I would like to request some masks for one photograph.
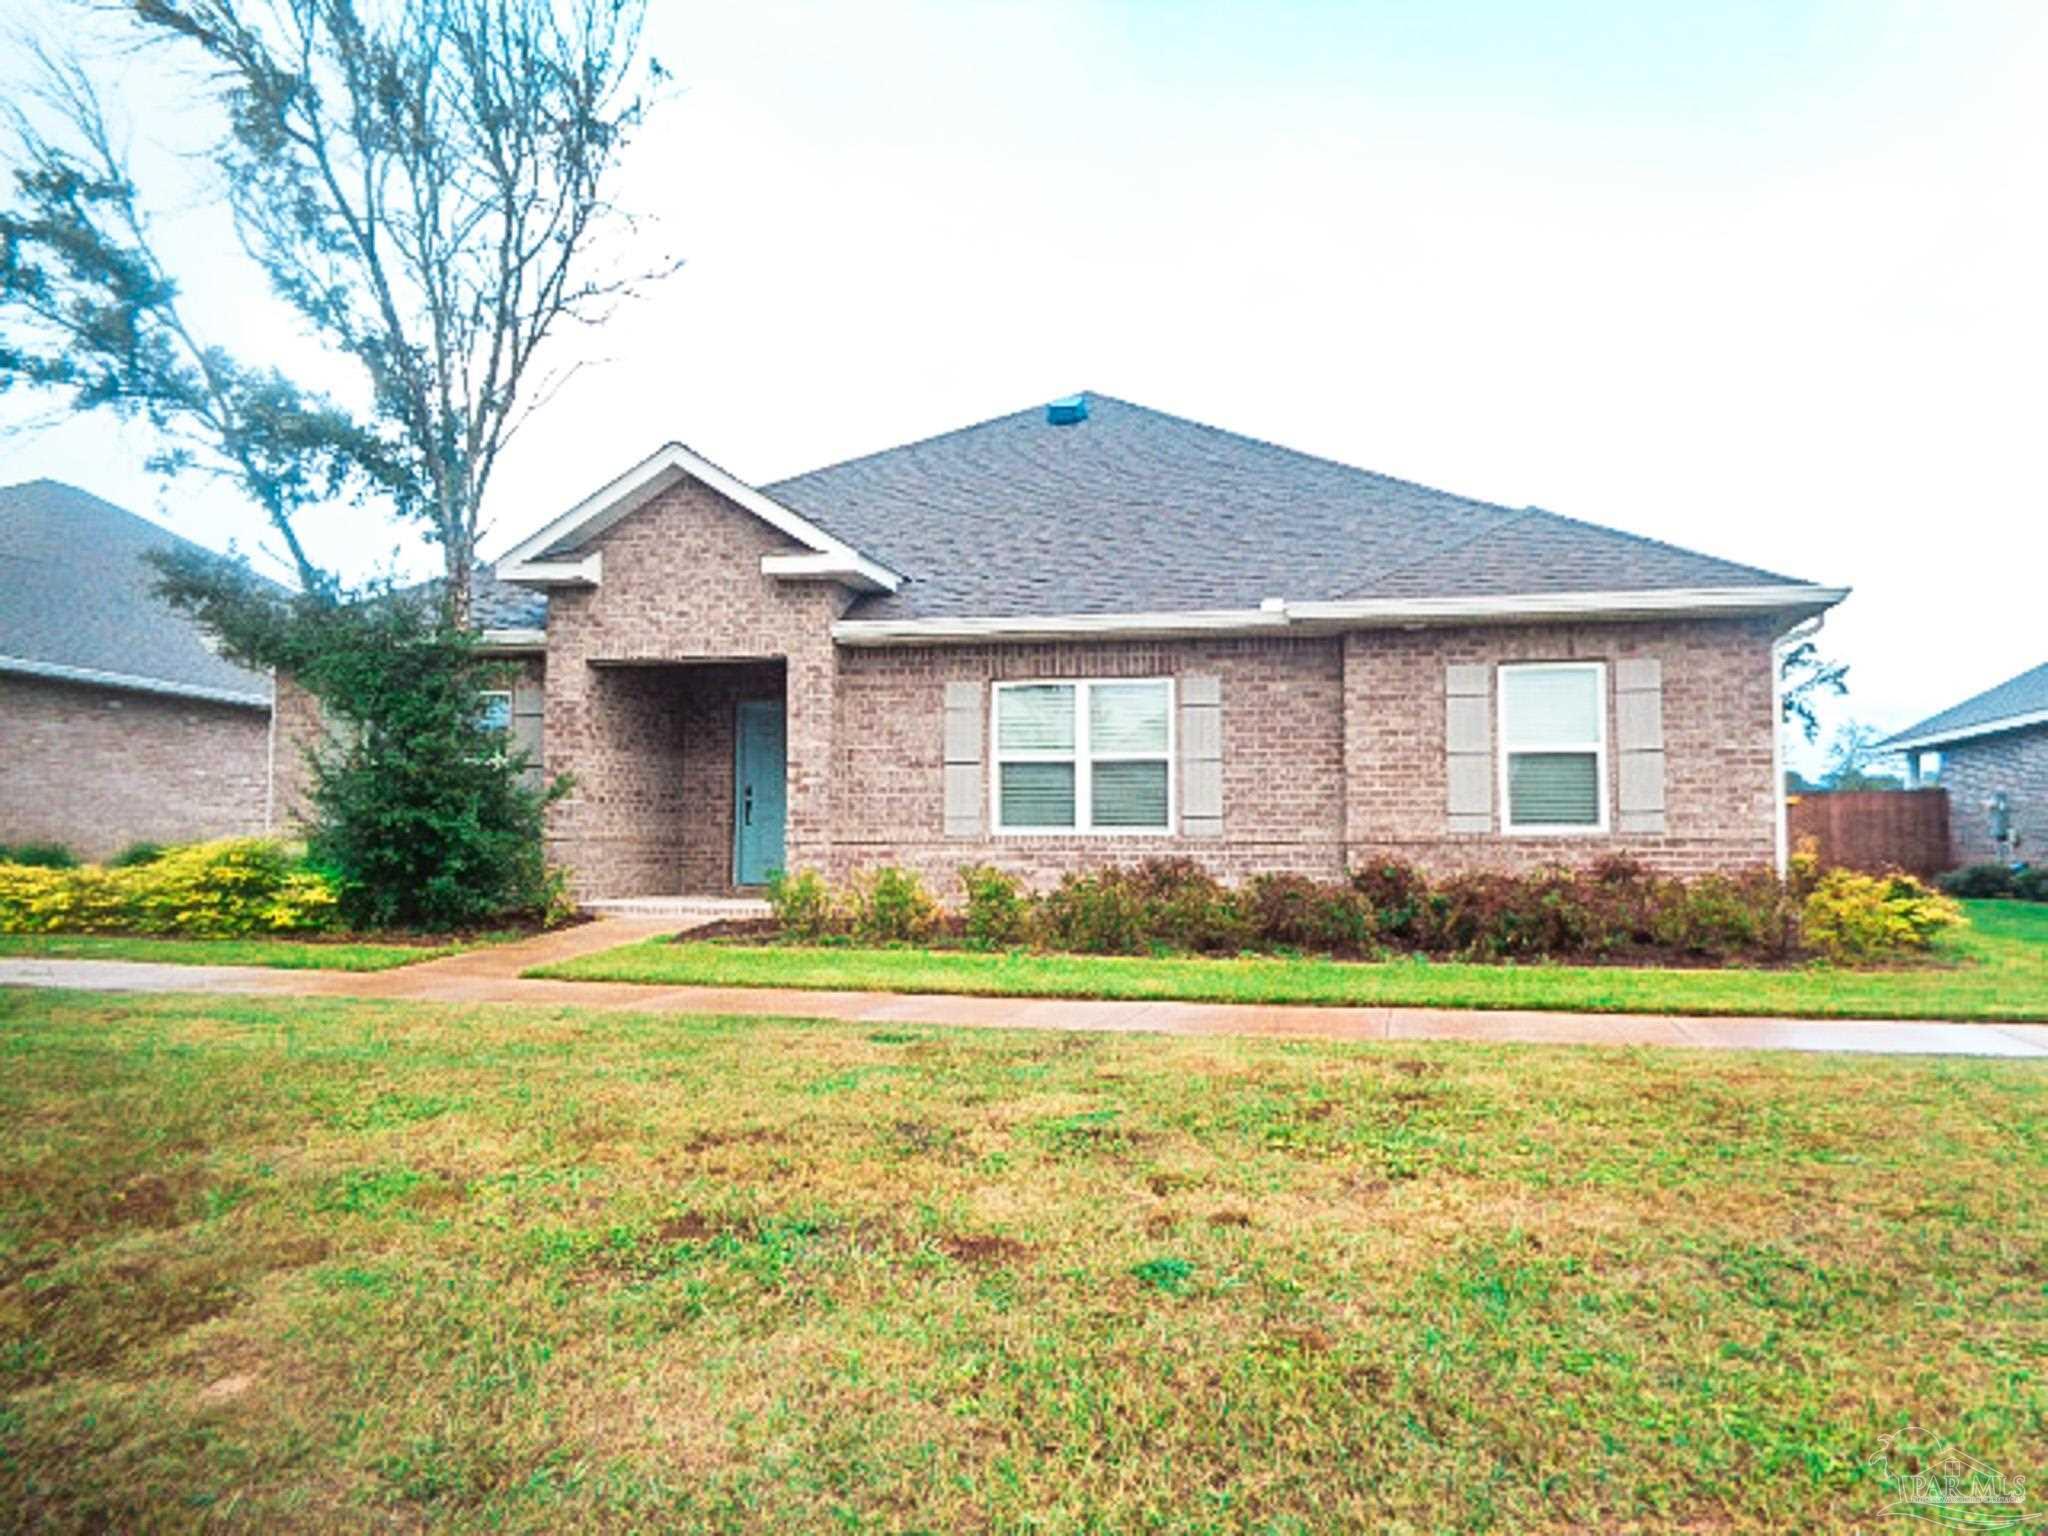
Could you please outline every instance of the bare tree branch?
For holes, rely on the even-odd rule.
[[[167,436],[166,466],[233,470],[290,549],[309,590],[334,584],[308,560],[295,519],[321,501],[379,502],[440,545],[452,617],[465,618],[475,546],[492,477],[505,444],[575,369],[537,372],[535,363],[563,318],[590,324],[680,264],[664,260],[632,274],[602,266],[598,254],[637,226],[609,197],[618,161],[644,119],[662,71],[636,65],[646,0],[127,0],[115,7],[137,42],[194,63],[222,118],[212,151],[242,248],[320,340],[361,369],[369,404],[357,412],[295,389],[278,370],[248,368],[200,339],[178,308],[178,286],[157,252],[125,155],[118,151],[85,66],[46,58],[45,117],[11,113],[22,162],[14,206],[0,216],[0,390],[16,382],[66,395],[73,409],[108,407],[144,417]]]

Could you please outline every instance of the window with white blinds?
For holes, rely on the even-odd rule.
[[[1504,666],[1499,669],[1500,750],[1504,828],[1511,832],[1605,831],[1607,823],[1605,666],[1600,663],[1548,663]]]
[[[993,824],[998,832],[1162,832],[1170,829],[1172,812],[1172,688],[1167,679],[998,683],[994,689]]]

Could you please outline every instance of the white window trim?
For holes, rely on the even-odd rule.
[[[1501,809],[1501,827],[1504,835],[1530,837],[1581,837],[1606,835],[1610,832],[1609,737],[1609,700],[1605,662],[1530,662],[1500,664],[1495,679],[1498,789]],[[1595,680],[1597,734],[1592,742],[1548,744],[1540,748],[1516,748],[1510,728],[1507,677],[1512,673],[1530,671],[1589,672]],[[1589,825],[1562,825],[1554,823],[1518,825],[1514,822],[1509,784],[1509,761],[1518,751],[1531,754],[1592,752],[1596,760],[1597,822]]]
[[[991,687],[988,718],[989,764],[989,825],[995,835],[1022,837],[1172,837],[1177,833],[1178,813],[1176,689],[1171,677],[1111,677],[1089,678],[1033,677],[996,682]],[[1091,723],[1090,693],[1095,685],[1162,684],[1166,694],[1166,744],[1164,752],[1125,752],[1091,753],[1089,734]],[[1157,762],[1163,757],[1166,765],[1167,799],[1165,824],[1157,827],[1093,826],[1092,767],[1095,761]],[[1009,827],[1001,819],[1001,769],[1005,762],[1068,762],[1074,762],[1076,824],[1071,827]],[[1075,741],[1072,751],[1003,751],[1000,734],[999,703],[1002,693],[1013,689],[1051,686],[1075,688]]]

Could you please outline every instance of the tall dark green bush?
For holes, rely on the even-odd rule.
[[[311,779],[307,835],[309,863],[334,878],[344,918],[355,928],[457,929],[549,907],[552,891],[541,844],[544,806],[568,787],[563,780],[537,791],[521,780],[531,763],[484,721],[480,695],[505,684],[508,666],[482,653],[475,635],[457,626],[432,592],[377,590],[345,603],[318,596],[282,598],[253,580],[245,568],[210,556],[161,559],[163,595],[217,637],[233,660],[281,672],[317,698],[328,726],[327,740],[307,750]]]

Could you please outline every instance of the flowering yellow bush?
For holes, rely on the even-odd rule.
[[[1839,962],[1880,959],[1907,951],[1924,950],[1935,935],[1965,921],[1961,906],[1912,877],[1898,873],[1874,876],[1844,869],[1833,869],[1819,876],[1804,904],[1804,936],[1807,944]]]
[[[0,863],[0,933],[98,932],[157,933],[203,937],[230,937],[265,932],[307,932],[333,926],[337,913],[335,891],[326,878],[298,867],[283,845],[261,839],[231,839],[172,848],[151,863],[115,869],[92,866],[55,870]]]

